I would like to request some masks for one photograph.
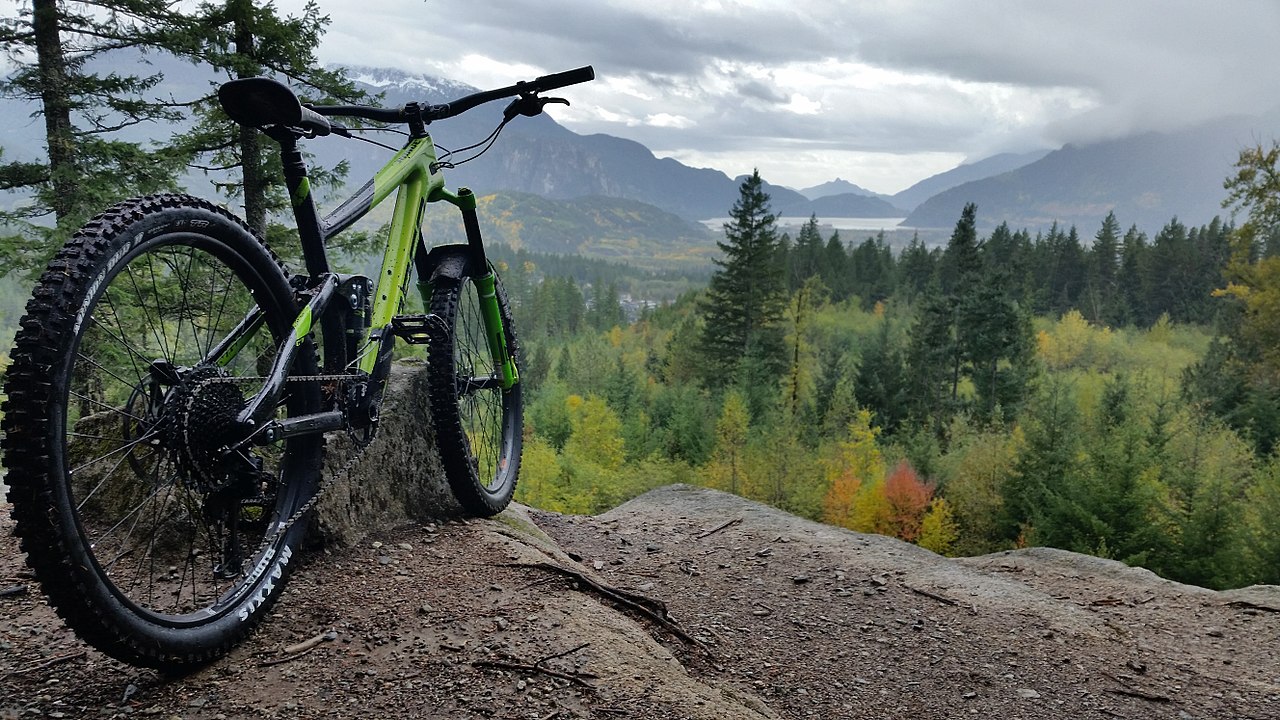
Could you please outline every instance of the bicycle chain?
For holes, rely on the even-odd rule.
[[[309,499],[285,521],[274,530],[267,534],[250,557],[256,558],[266,548],[289,531],[291,527],[316,505],[325,493],[340,479],[345,479],[364,453],[370,443],[361,441],[354,437],[352,431],[348,428],[348,434],[356,450],[338,471],[328,474],[324,474],[322,461],[322,472],[325,476]],[[184,410],[189,417],[196,398],[204,385],[210,383],[248,384],[267,380],[266,376],[253,376],[229,377],[212,377],[201,380],[193,388]],[[335,375],[336,374],[321,375],[291,376],[286,379],[286,383],[303,382],[321,382],[368,379],[365,375],[353,374]]]

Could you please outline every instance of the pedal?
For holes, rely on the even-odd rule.
[[[390,324],[394,335],[413,345],[429,344],[433,338],[442,338],[447,336],[448,329],[443,319],[433,314],[422,314],[418,315],[408,315],[394,316]]]

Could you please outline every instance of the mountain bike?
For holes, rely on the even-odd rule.
[[[520,463],[522,419],[519,348],[506,295],[485,253],[472,191],[446,189],[442,170],[453,165],[438,154],[427,126],[493,100],[514,97],[481,154],[514,117],[539,115],[547,103],[568,101],[539,94],[595,78],[590,66],[467,96],[442,105],[411,103],[397,108],[303,105],[287,86],[268,78],[237,79],[219,87],[219,100],[230,118],[277,141],[300,241],[304,270],[294,275],[244,222],[219,205],[188,195],[162,194],[121,202],[91,220],[62,247],[39,279],[16,336],[5,384],[4,458],[16,535],[52,606],[81,637],[107,654],[130,663],[174,670],[217,658],[249,634],[279,596],[306,528],[303,520],[335,473],[321,479],[325,433],[346,432],[359,448],[377,432],[395,341],[425,345],[430,415],[448,484],[466,512],[487,517],[504,509],[514,493]],[[299,141],[359,131],[328,119],[337,116],[407,128],[408,141],[376,175],[322,219],[318,213]],[[325,243],[394,194],[394,210],[378,276],[337,273],[330,267]],[[420,229],[424,207],[433,201],[460,209],[467,243],[428,247]],[[414,273],[426,313],[405,315],[402,308]]]

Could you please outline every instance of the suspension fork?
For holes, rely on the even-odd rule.
[[[503,391],[509,390],[519,382],[518,370],[507,343],[506,333],[497,296],[497,280],[488,262],[478,222],[474,192],[467,188],[460,188],[456,194],[441,189],[432,193],[429,201],[444,200],[458,207],[461,213],[467,240],[468,266],[472,271],[471,277],[477,288],[488,349],[494,365],[498,370],[498,379]],[[419,285],[427,304],[430,299],[430,289]]]

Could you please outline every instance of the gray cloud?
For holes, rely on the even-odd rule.
[[[381,0],[376,4],[322,0],[322,10],[335,18],[321,56],[338,61],[387,64],[418,71],[450,67],[466,82],[468,69],[453,64],[470,54],[550,72],[592,62],[602,81],[574,91],[575,107],[564,116],[574,129],[627,136],[655,148],[713,153],[784,152],[796,148],[909,155],[937,151],[975,157],[996,151],[1092,140],[1149,129],[1168,130],[1228,114],[1258,114],[1280,103],[1280,45],[1272,37],[1280,24],[1280,3],[1268,0],[1211,3],[1198,0],[1081,0],[1033,4],[1019,0],[869,3],[846,0],[781,0],[747,5],[733,0],[652,0],[643,4],[618,0],[489,0],[469,6],[459,19],[437,25],[431,0]],[[661,112],[688,122],[645,124]],[[854,173],[833,167],[828,174],[849,177]]]

